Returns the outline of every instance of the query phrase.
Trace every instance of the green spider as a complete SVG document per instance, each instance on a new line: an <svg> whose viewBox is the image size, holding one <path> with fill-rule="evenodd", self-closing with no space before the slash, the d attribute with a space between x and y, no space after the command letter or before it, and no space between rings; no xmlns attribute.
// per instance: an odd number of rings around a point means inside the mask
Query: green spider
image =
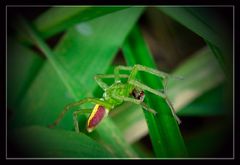
<svg viewBox="0 0 240 165"><path fill-rule="evenodd" d="M175 118L179 124L180 122L179 118L176 115L174 111L173 107L166 95L165 92L167 84L167 80L169 76L168 74L142 65L137 64L132 67L130 66L117 66L114 71L114 74L107 74L109 75L100 74L95 76L95 79L98 84L104 91L102 98L86 98L76 102L67 105L59 116L52 125L48 127L52 128L57 125L63 117L66 112L71 108L77 106L87 103L94 103L95 107L92 109L81 109L73 112L73 117L75 129L76 132L79 132L79 129L77 117L80 114L90 113L87 123L87 131L92 132L99 124L104 118L108 116L108 113L112 110L117 106L121 104L125 101L134 103L142 106L146 110L154 114L158 113L149 107L143 102L145 96L144 91L150 92L165 99L171 109L174 118ZM136 80L136 76L139 71L143 71L157 76L163 79L163 84L164 88L163 92L154 89L147 86ZM101 80L105 78L114 78L114 83L110 86L109 86ZM130 71L130 75L124 74L120 74L119 71L124 70ZM127 78L127 83L122 83L120 78Z"/></svg>

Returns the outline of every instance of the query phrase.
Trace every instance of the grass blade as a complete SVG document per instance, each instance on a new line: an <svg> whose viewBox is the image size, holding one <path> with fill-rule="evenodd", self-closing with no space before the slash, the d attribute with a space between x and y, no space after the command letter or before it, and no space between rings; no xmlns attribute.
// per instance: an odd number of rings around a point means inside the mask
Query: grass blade
<svg viewBox="0 0 240 165"><path fill-rule="evenodd" d="M169 97L172 101L174 106L177 111L181 110L182 108L192 102L192 101L211 89L212 89L224 82L225 76L223 72L222 72L218 63L210 49L206 47L204 47L193 55L194 57L189 59L183 63L172 73L175 75L180 75L184 77L184 79L179 81L170 81L169 84L169 89L168 93Z"/></svg>
<svg viewBox="0 0 240 165"><path fill-rule="evenodd" d="M15 41L13 37L9 37L7 43L7 54L8 52L7 61L7 83L8 81L7 89L8 93L7 98L7 100L10 110L14 110L18 108L18 106L17 106L21 101L21 100L27 91L30 85L34 80L37 74L43 65L44 64L44 60L39 56L39 54L33 51L21 44Z"/></svg>
<svg viewBox="0 0 240 165"><path fill-rule="evenodd" d="M212 44L206 40L205 41L210 49L211 49L213 53L218 61L220 65L223 69L225 72L229 69L225 67L227 67L225 64L225 59L222 57L224 57L222 53L223 53L218 47ZM230 74L227 74L227 75L231 80L231 78Z"/></svg>
<svg viewBox="0 0 240 165"><path fill-rule="evenodd" d="M179 116L198 117L209 117L224 116L228 110L225 106L224 94L224 83L222 83L212 89L207 91L203 94L194 99L193 101L188 103L188 104L180 109L177 113Z"/></svg>
<svg viewBox="0 0 240 165"><path fill-rule="evenodd" d="M207 16L205 15L201 15L201 14L197 8L191 7L159 7L160 10L180 23L203 38L204 38L215 45L221 46L221 40L219 36L220 31L216 31L216 24L213 24L217 22L216 21L212 21L209 17L206 20ZM205 12L209 12L206 7L205 9L204 7Z"/></svg>
<svg viewBox="0 0 240 165"><path fill-rule="evenodd" d="M232 73L231 69L230 69L232 65L232 37L231 39L232 34L222 22L221 18L217 15L215 15L214 10L214 8L206 8L196 7L198 8L190 7L159 7L160 10L177 21L181 24L187 28L191 30L200 36L205 39L205 41L211 45L210 47L214 47L220 51L216 55L216 51L213 51L220 63L227 76Z"/></svg>
<svg viewBox="0 0 240 165"><path fill-rule="evenodd" d="M12 119L13 127L20 127L28 125L37 125L46 126L52 123L63 109L63 107L67 104L86 97L94 95L92 94L97 85L93 80L93 76L98 73L105 73L110 65L120 46L123 42L128 33L139 17L144 8L133 8L131 9L127 9L92 20L83 24L79 24L75 27L68 30L68 31L56 48L48 57L55 61L55 67L53 67L52 62L46 62L38 76L29 89L23 100L19 106L19 110ZM136 154L126 142L117 127L116 127L108 117L92 134L87 134L96 140L109 151L110 151L113 157L136 157ZM67 91L66 88L57 73L64 70L71 80L76 82L72 85L68 84L74 92L78 92L79 94L77 98ZM58 126L59 129L74 130L73 127L72 113L69 112ZM86 34L83 30L87 26L90 31L91 32ZM81 117L80 122L84 121L85 117ZM58 70L60 66L62 70ZM91 48L94 44L94 49ZM85 125L85 124L82 125L82 129Z"/></svg>
<svg viewBox="0 0 240 165"><path fill-rule="evenodd" d="M128 8L126 7L103 7L87 6L83 6L81 7L54 7L49 9L38 17L38 18L33 21L33 24L36 28L42 38L48 38L71 27L82 22L88 21L95 18L114 12ZM19 36L20 40L29 40L25 34L25 36L21 33L19 33Z"/></svg>
<svg viewBox="0 0 240 165"><path fill-rule="evenodd" d="M50 48L48 46L40 37L40 36L36 30L32 27L30 23L25 20L24 18L20 17L18 18L20 29L24 32L29 36L34 44L38 46L38 47L47 58L50 63L54 69L57 73L61 80L64 84L70 93L73 97L78 98L80 95L78 91L80 90L73 90L75 87L75 89L77 88L77 84L75 84L76 82L72 80L66 70L63 68L58 60L54 58L54 55Z"/></svg>
<svg viewBox="0 0 240 165"><path fill-rule="evenodd" d="M18 146L17 153L13 153L15 152L11 150L7 157L19 157L19 153L21 157L30 158L40 157L45 158L62 158L60 157L69 158L89 158L94 157L99 158L103 157L104 158L108 158L112 156L110 152L109 152L95 141L82 133L76 134L74 132L62 130L52 130L44 127L36 126L28 126L30 127L25 127L11 131L9 134L8 144L14 146ZM12 137L18 137L17 139Z"/></svg>
<svg viewBox="0 0 240 165"><path fill-rule="evenodd" d="M153 95L146 94L147 102L150 106L158 112L158 115L154 116L154 115L146 111L144 111L145 118L147 122L150 136L155 153L157 157L187 157L187 152L184 143L183 139L180 132L177 124L173 116L172 116L170 107L168 107L167 103L162 99ZM153 68L157 68L152 57L137 26L135 26L128 37L123 47L124 56L126 61L128 65L141 64ZM146 84L151 85L156 89L159 89L159 85L161 85L161 82L157 81L148 75L141 76L141 80Z"/></svg>
<svg viewBox="0 0 240 165"><path fill-rule="evenodd" d="M128 8L126 7L102 7L88 6L86 7L55 7L50 9L44 13L35 20L33 24L37 27L36 28L40 33L43 38L51 36L68 28L72 26L81 22L88 21L97 17L98 17L114 12Z"/></svg>
<svg viewBox="0 0 240 165"><path fill-rule="evenodd" d="M136 105L131 103L125 103L125 104L116 108L110 115L114 122L123 133L125 138L127 141L127 142L131 144L138 141L144 136L148 134L147 126L141 106ZM124 119L124 122L121 121Z"/></svg>

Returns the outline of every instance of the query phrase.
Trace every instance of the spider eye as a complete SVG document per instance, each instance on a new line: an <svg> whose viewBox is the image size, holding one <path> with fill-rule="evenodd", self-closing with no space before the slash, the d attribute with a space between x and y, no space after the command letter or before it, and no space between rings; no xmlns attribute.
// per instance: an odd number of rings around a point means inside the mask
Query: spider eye
<svg viewBox="0 0 240 165"><path fill-rule="evenodd" d="M135 89L132 91L132 95L135 99L143 101L145 96L144 91Z"/></svg>
<svg viewBox="0 0 240 165"><path fill-rule="evenodd" d="M143 101L145 96L144 92L142 90L139 95L138 99Z"/></svg>

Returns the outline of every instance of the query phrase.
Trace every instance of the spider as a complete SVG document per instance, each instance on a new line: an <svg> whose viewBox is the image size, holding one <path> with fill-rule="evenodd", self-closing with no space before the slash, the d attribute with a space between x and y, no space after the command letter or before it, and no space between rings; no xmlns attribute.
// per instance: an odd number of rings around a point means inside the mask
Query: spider
<svg viewBox="0 0 240 165"><path fill-rule="evenodd" d="M165 99L167 103L171 109L173 116L177 121L180 125L180 120L176 115L174 111L173 107L165 93L166 88L167 84L167 80L169 76L169 74L144 66L137 64L133 66L122 66L120 65L114 68L114 74L99 74L94 77L98 85L102 88L104 92L102 98L85 98L77 102L71 103L65 106L64 110L62 112L52 125L48 126L51 128L55 127L61 120L66 112L71 108L77 106L87 103L94 103L95 107L92 109L81 109L73 112L73 117L75 129L76 132L79 132L79 127L78 123L77 116L81 114L90 113L88 119L86 128L88 132L92 132L99 124L104 118L108 116L108 113L112 110L117 106L122 104L124 102L131 102L142 106L146 110L154 114L158 113L149 107L143 102L145 96L144 91L147 91ZM141 71L149 73L159 77L163 79L163 84L164 88L163 92L154 89L136 80L136 76L139 71ZM107 78L114 78L114 83L110 86L101 80ZM120 70L125 70L130 71L130 75L124 74L120 74ZM127 82L123 83L120 78L127 78Z"/></svg>

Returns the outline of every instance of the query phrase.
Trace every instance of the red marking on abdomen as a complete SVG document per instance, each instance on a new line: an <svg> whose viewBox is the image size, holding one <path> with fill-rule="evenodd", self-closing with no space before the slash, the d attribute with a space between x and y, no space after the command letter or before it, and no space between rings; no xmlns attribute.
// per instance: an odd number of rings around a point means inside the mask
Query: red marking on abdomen
<svg viewBox="0 0 240 165"><path fill-rule="evenodd" d="M93 117L92 118L89 122L88 128L92 128L96 126L103 118L105 116L105 112L106 112L104 107L100 105L97 110Z"/></svg>

